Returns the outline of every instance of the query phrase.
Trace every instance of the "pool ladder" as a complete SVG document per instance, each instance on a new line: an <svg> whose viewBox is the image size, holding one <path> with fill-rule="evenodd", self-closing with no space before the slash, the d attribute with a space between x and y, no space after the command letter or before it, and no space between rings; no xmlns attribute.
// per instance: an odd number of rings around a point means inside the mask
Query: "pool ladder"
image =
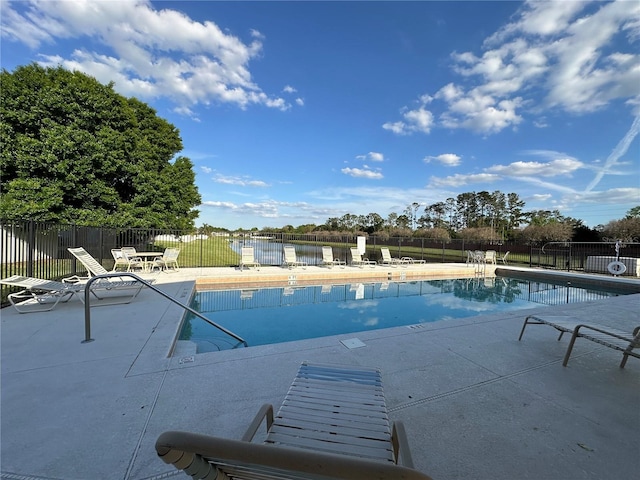
<svg viewBox="0 0 640 480"><path fill-rule="evenodd" d="M90 304L90 299L91 291L90 287L93 282L103 278L126 277L131 277L162 296L181 307L193 315L203 320L238 341L237 347L241 344L248 348L247 342L241 337L212 321L188 306L181 303L137 275L129 272L118 272L116 273L109 273L95 276L90 278L86 283L84 293L85 317L85 339L80 343L88 343L94 341L91 337Z"/></svg>

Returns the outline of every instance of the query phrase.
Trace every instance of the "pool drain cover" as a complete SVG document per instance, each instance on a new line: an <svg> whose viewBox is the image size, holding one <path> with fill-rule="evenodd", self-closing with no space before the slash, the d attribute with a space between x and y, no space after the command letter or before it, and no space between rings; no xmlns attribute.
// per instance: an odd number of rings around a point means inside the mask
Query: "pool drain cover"
<svg viewBox="0 0 640 480"><path fill-rule="evenodd" d="M366 346L367 345L357 338L353 338L351 339L341 340L342 344L349 349L352 349Z"/></svg>

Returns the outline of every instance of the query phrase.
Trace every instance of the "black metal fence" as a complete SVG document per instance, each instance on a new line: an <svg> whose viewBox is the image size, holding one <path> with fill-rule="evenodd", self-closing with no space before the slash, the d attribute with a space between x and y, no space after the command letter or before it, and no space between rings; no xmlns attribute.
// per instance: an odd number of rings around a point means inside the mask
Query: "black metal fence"
<svg viewBox="0 0 640 480"><path fill-rule="evenodd" d="M56 224L32 221L14 222L0 222L0 272L2 279L15 274L54 280L80 273L83 267L77 264L66 248L82 246L109 270L114 265L111 250L126 246L141 251L162 253L166 247L180 247L179 263L181 267L211 267L234 266L239 265L241 246L246 245L254 246L257 261L264 265L281 265L283 261L282 247L286 244L295 245L298 259L314 266L322 262L322 245L331 245L335 257L349 263L351 259L349 249L357 244L358 239L355 235L315 234L229 234L208 236L173 230L147 229L119 229ZM380 247L387 246L393 257L411 257L431 263L454 263L467 261L467 251L495 250L499 259L505 256L508 264L559 270L640 276L640 243L617 244L610 242L589 243L555 242L533 247L525 244L456 240L446 241L424 238L372 236L366 238L366 257L375 261L380 259ZM6 299L7 287L2 285L1 296ZM619 261L623 266L616 262L617 271L611 271L611 263Z"/></svg>

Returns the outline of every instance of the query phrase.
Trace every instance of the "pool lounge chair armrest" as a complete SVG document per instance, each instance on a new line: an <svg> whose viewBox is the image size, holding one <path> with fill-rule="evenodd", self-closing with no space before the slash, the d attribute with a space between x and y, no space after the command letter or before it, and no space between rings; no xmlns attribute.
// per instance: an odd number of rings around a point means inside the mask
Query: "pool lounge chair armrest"
<svg viewBox="0 0 640 480"><path fill-rule="evenodd" d="M408 442L406 436L404 425L401 421L394 421L392 428L392 441L395 459L397 464L414 469L414 466Z"/></svg>
<svg viewBox="0 0 640 480"><path fill-rule="evenodd" d="M271 404L264 404L260 409L250 424L242 438L242 441L251 442L255 435L262 422L266 419L266 428L268 432L272 425L274 420L274 416L273 407Z"/></svg>
<svg viewBox="0 0 640 480"><path fill-rule="evenodd" d="M339 455L332 455L311 450L252 443L186 432L169 431L161 434L157 440L155 447L158 455L165 462L184 470L195 478L217 478L212 475L216 464L229 466L236 465L244 472L262 472L263 475L255 478L281 478L275 474L280 471L284 478L315 480L315 479L358 480L432 480L426 474L403 466ZM246 478L252 478L249 474Z"/></svg>

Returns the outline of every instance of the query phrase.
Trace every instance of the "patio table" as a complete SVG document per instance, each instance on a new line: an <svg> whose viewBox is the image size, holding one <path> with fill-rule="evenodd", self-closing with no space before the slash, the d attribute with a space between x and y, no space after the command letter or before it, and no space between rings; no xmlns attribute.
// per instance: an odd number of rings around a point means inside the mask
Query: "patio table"
<svg viewBox="0 0 640 480"><path fill-rule="evenodd" d="M151 271L154 263L153 259L157 257L162 257L163 253L161 252L140 252L136 251L136 256L140 257L143 261L143 271L147 272Z"/></svg>

